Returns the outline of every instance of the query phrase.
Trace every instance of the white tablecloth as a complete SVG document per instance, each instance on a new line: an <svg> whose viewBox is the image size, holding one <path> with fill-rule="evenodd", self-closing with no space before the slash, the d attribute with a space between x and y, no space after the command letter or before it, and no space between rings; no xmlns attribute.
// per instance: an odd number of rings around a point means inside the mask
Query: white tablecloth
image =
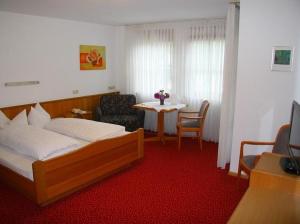
<svg viewBox="0 0 300 224"><path fill-rule="evenodd" d="M142 105L144 105L150 108L152 108L158 112L160 112L162 110L171 110L176 109L178 110L187 106L184 104L176 104L169 102L165 102L165 104L164 105L160 105L160 102L146 102L141 104Z"/></svg>

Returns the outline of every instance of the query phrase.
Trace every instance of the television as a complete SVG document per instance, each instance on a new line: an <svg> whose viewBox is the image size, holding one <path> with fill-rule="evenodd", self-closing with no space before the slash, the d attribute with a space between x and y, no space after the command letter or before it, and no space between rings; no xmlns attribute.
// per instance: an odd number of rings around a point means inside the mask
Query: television
<svg viewBox="0 0 300 224"><path fill-rule="evenodd" d="M298 156L300 151L300 104L295 101L294 101L292 105L292 108L290 122L290 129L289 136L288 149L289 157L285 157L281 158L280 162L282 169L286 172L291 174L300 175L300 157Z"/></svg>

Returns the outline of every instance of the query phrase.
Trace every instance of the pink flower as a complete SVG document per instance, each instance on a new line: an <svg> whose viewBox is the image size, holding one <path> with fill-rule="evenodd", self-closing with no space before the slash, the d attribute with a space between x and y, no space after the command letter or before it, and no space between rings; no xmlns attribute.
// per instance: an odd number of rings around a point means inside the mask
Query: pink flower
<svg viewBox="0 0 300 224"><path fill-rule="evenodd" d="M158 99L163 100L170 97L171 96L167 93L164 93L164 90L160 90L160 91L154 94L154 98Z"/></svg>

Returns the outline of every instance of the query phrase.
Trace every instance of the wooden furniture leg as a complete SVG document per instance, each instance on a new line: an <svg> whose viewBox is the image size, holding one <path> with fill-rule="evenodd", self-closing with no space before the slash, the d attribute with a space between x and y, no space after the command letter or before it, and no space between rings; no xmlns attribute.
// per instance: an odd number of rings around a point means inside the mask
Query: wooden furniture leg
<svg viewBox="0 0 300 224"><path fill-rule="evenodd" d="M203 144L202 137L202 133L198 132L198 136L200 145L200 150L202 151L203 146L202 142Z"/></svg>
<svg viewBox="0 0 300 224"><path fill-rule="evenodd" d="M178 138L174 137L165 136L164 131L164 117L165 111L159 111L157 115L157 136L148 138L147 137L144 141L148 142L149 141L161 141L164 145L167 140L173 141L177 141L175 140Z"/></svg>
<svg viewBox="0 0 300 224"><path fill-rule="evenodd" d="M164 112L160 111L159 113L158 111L157 124L157 136L148 138L145 139L146 143L148 141L160 141L164 143L165 143L164 130Z"/></svg>
<svg viewBox="0 0 300 224"><path fill-rule="evenodd" d="M165 144L164 129L164 112L160 111L158 114L157 123L157 130L158 134L157 134L161 142Z"/></svg>
<svg viewBox="0 0 300 224"><path fill-rule="evenodd" d="M179 127L177 132L178 136L178 151L180 151L181 147L181 130Z"/></svg>

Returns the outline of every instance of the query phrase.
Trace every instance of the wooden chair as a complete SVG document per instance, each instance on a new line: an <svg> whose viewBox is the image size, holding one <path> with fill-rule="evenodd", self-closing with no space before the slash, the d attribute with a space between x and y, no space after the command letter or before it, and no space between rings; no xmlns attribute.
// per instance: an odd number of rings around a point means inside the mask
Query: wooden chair
<svg viewBox="0 0 300 224"><path fill-rule="evenodd" d="M179 111L178 114L177 128L178 142L178 149L180 152L181 144L181 137L183 136L184 132L196 132L198 140L199 140L200 148L202 151L202 137L204 124L206 116L209 107L209 103L206 99L202 103L201 107L199 112L183 111Z"/></svg>
<svg viewBox="0 0 300 224"><path fill-rule="evenodd" d="M250 176L251 170L254 168L260 157L260 155L248 155L244 156L244 146L247 145L273 145L272 152L275 153L281 154L288 155L288 146L289 138L290 126L291 125L287 124L281 127L278 132L276 138L274 142L268 142L248 141L242 141L240 147L240 155L239 160L238 177L242 176L241 175L241 171L243 171L249 176Z"/></svg>

